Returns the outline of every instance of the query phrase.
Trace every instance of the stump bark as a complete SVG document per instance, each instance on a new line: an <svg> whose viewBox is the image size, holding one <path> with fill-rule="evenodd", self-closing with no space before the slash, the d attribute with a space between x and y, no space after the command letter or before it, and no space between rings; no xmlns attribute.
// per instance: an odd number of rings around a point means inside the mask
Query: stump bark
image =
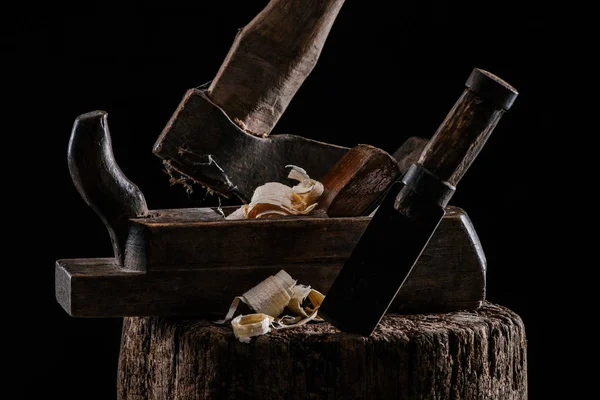
<svg viewBox="0 0 600 400"><path fill-rule="evenodd" d="M148 317L125 318L124 322L118 376L118 394L120 399L457 399L515 400L527 399L527 369L525 328L519 316L502 306L486 303L477 310L440 314L386 315L374 333L368 338L340 332L327 323L314 323L253 338L250 344L240 343L234 336L230 326L218 326L209 321Z"/></svg>

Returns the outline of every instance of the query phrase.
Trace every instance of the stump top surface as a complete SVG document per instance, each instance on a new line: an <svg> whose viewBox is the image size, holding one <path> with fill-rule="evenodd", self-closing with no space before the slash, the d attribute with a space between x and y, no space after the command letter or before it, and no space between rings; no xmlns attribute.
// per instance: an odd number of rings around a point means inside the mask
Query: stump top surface
<svg viewBox="0 0 600 400"><path fill-rule="evenodd" d="M526 343L523 323L518 315L502 306L485 303L479 309L435 314L406 315L388 314L370 337L340 332L329 323L313 323L290 329L284 329L253 338L249 344L238 342L230 325L217 325L207 320L143 317L125 318L119 366L118 390L120 399L161 399L241 400L320 399L326 400L381 399L434 400L438 399L489 400L527 400L527 382Z"/></svg>
<svg viewBox="0 0 600 400"><path fill-rule="evenodd" d="M482 305L478 310L468 310L443 313L419 314L402 315L398 314L386 314L374 332L368 337L341 332L327 322L311 323L301 326L288 329L273 330L268 334L252 338L252 342L257 341L278 341L287 342L302 338L305 341L307 336L329 341L341 340L343 338L355 338L359 340L376 341L402 340L409 341L414 338L454 331L488 329L494 326L505 324L517 325L520 329L524 329L523 322L517 314L505 307L487 302ZM172 327L177 326L181 334L197 333L222 335L235 338L230 324L218 325L210 321L202 319L197 320L176 318L161 318L160 325Z"/></svg>

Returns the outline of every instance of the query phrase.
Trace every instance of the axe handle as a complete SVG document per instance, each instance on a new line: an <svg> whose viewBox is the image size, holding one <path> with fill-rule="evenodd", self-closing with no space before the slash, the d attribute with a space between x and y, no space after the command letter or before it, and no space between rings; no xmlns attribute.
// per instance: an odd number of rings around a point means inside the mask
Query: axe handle
<svg viewBox="0 0 600 400"><path fill-rule="evenodd" d="M505 111L509 109L518 93L513 87L491 73L475 68L466 83L466 88L423 151L417 163L421 165L435 176L453 186L457 184L476 157Z"/></svg>
<svg viewBox="0 0 600 400"><path fill-rule="evenodd" d="M271 0L267 6L249 23L238 33L230 50L208 90L210 99L225 111L229 117L247 132L260 136L265 136L269 134L295 94L315 65L331 28L344 0Z"/></svg>

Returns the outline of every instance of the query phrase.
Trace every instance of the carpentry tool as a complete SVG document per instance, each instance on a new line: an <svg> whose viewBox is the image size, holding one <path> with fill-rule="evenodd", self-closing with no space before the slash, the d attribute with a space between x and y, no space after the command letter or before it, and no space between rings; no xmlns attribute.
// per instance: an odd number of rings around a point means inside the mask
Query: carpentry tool
<svg viewBox="0 0 600 400"><path fill-rule="evenodd" d="M371 334L399 291L445 214L444 209L452 196L459 181L474 160L505 111L511 107L518 94L514 88L491 73L475 68L467 80L465 90L425 148L417 163L413 164L400 182L394 183L368 225L356 246L329 290L320 310L320 315L341 330L367 336Z"/></svg>
<svg viewBox="0 0 600 400"><path fill-rule="evenodd" d="M310 172L311 176L319 181L347 150L347 148L291 135L268 136L298 89L315 66L327 37L344 0L273 0L247 25L239 31L228 54L208 89L189 89L152 149L154 154L163 159L169 169L173 169L191 180L228 197L234 194L245 202L249 201L256 187L266 182L279 182L286 178L285 165L298 165Z"/></svg>
<svg viewBox="0 0 600 400"><path fill-rule="evenodd" d="M366 216L351 218L329 218L323 213L274 219L227 220L223 218L238 207L148 210L143 194L121 171L114 159L106 112L96 111L79 116L74 123L68 151L69 171L80 194L101 218L109 231L114 250L113 257L56 260L55 287L57 300L70 315L80 317L162 316L202 316L220 318L234 297L283 269L296 279L326 293L342 265L348 257L371 217ZM448 212L405 286L404 297L398 295L398 312L436 312L479 307L485 296L485 258L471 221L461 208L449 208Z"/></svg>

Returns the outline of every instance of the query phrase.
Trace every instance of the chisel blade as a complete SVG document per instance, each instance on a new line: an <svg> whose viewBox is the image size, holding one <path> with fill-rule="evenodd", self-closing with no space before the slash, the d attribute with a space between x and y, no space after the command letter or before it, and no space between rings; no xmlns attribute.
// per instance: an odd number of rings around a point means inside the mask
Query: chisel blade
<svg viewBox="0 0 600 400"><path fill-rule="evenodd" d="M319 314L339 329L346 332L356 333L366 336L370 335L375 328L400 289L445 213L443 208L434 203L419 203L419 210L412 210L408 213L396 209L394 204L397 196L404 187L404 183L398 181L391 186L377 212L373 217L330 289L320 309Z"/></svg>

